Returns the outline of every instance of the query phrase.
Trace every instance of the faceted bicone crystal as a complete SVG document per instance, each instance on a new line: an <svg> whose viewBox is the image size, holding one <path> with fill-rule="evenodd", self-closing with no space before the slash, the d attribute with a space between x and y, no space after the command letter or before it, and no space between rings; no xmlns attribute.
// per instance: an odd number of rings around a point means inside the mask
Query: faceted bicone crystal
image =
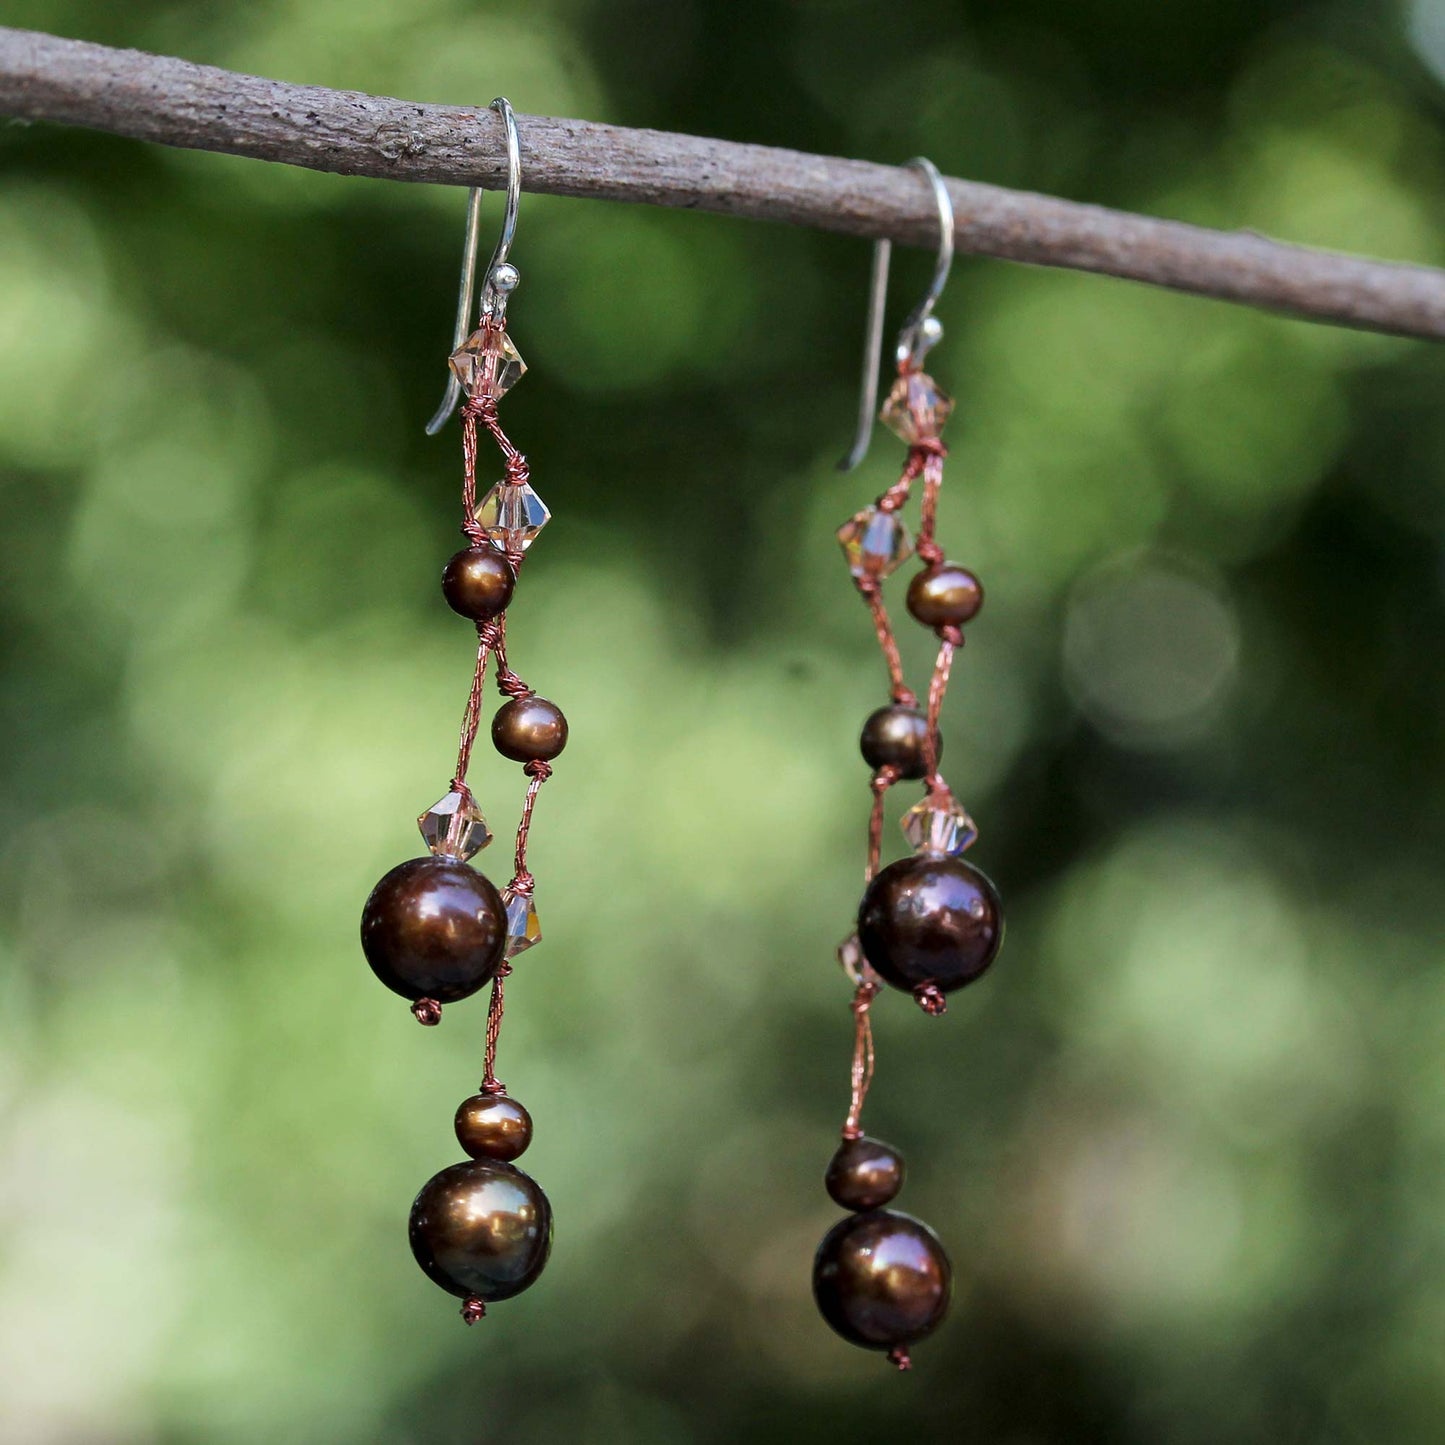
<svg viewBox="0 0 1445 1445"><path fill-rule="evenodd" d="M467 339L449 358L449 366L468 397L477 398L488 396L499 398L513 386L525 372L526 366L506 331L485 323Z"/></svg>
<svg viewBox="0 0 1445 1445"><path fill-rule="evenodd" d="M902 830L917 852L953 855L963 853L977 838L977 827L967 812L952 795L930 794L905 812L901 822Z"/></svg>
<svg viewBox="0 0 1445 1445"><path fill-rule="evenodd" d="M486 531L493 545L505 552L524 552L550 519L550 512L529 483L511 483L503 481L495 485L476 506L476 518Z"/></svg>
<svg viewBox="0 0 1445 1445"><path fill-rule="evenodd" d="M491 843L492 836L469 791L452 790L418 818L419 830L430 851L437 856L468 860Z"/></svg>
<svg viewBox="0 0 1445 1445"><path fill-rule="evenodd" d="M900 376L889 393L880 412L880 420L910 446L923 441L937 439L956 404L925 372L911 372Z"/></svg>
<svg viewBox="0 0 1445 1445"><path fill-rule="evenodd" d="M895 513L871 506L856 514L836 532L850 571L855 577L881 579L890 575L912 554L913 546L908 530Z"/></svg>
<svg viewBox="0 0 1445 1445"><path fill-rule="evenodd" d="M856 987L866 984L876 987L882 986L878 975L867 961L857 934L853 934L843 941L836 950L836 955L846 977Z"/></svg>
<svg viewBox="0 0 1445 1445"><path fill-rule="evenodd" d="M540 942L541 934L538 914L532 894L518 892L509 888L503 888L501 894L505 907L507 922L507 941L504 955L509 959Z"/></svg>

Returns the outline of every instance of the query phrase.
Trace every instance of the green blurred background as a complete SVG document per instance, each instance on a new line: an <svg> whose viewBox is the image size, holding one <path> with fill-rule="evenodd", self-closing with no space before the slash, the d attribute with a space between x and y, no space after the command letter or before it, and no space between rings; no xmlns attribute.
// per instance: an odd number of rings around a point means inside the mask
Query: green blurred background
<svg viewBox="0 0 1445 1445"><path fill-rule="evenodd" d="M569 713L574 738L538 809L534 856L544 937L512 984L499 1071L538 1124L529 1160L559 1219L543 1282L469 1331L411 1261L403 1227L416 1188L458 1155L449 1119L479 1077L484 1004L459 1005L427 1032L366 971L355 928L372 881L419 846L411 819L445 789L472 649L435 585L456 537L458 435L422 436L445 375L464 193L342 178L39 126L0 135L0 837L0 1438L8 1442L989 1442L1436 1442L1445 1401L1445 649L1445 359L1440 351L1086 277L961 259L941 311L950 332L931 369L959 399L941 536L990 588L948 704L946 762L1010 910L1011 938L994 973L934 1024L892 994L878 1008L880 1070L867 1121L912 1161L902 1205L939 1229L959 1274L954 1315L905 1377L829 1334L809 1299L810 1251L836 1215L819 1182L847 1099L848 990L831 955L856 902L868 794L855 736L884 679L831 530L894 477L902 448L882 434L861 474L834 473L851 419L868 250L860 242L701 215L524 197L512 329L531 369L505 411L556 519L533 551L513 621L516 666ZM259 1L245 6L9 0L4 21L290 79L470 105L505 91L519 108L896 161L923 150L951 173L1399 259L1445 262L1445 0L1023 0L993 5L574 0ZM473 782L494 826L511 826L522 779L482 749ZM910 252L896 268L895 313L924 285L929 259Z"/></svg>

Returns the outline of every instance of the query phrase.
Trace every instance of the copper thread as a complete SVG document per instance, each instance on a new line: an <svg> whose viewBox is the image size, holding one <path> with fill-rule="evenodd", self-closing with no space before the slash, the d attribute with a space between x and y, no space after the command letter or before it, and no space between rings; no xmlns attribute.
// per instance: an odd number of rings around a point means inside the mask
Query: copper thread
<svg viewBox="0 0 1445 1445"><path fill-rule="evenodd" d="M882 832L886 795L888 791L899 779L898 769L892 765L884 765L869 782L873 800L870 817L867 860L865 870L865 888L876 875L880 864Z"/></svg>
<svg viewBox="0 0 1445 1445"><path fill-rule="evenodd" d="M862 1135L861 1114L874 1071L875 1057L871 1017L871 1004L878 991L877 985L865 980L857 984L852 1004L855 1021L855 1036L851 1070L851 1094L849 1111L841 1132L843 1139L856 1139Z"/></svg>
<svg viewBox="0 0 1445 1445"><path fill-rule="evenodd" d="M931 794L947 793L948 789L937 769L941 712L949 681L955 651L963 643L963 634L955 627L940 628L941 644L930 682L927 705L925 752L926 782Z"/></svg>
<svg viewBox="0 0 1445 1445"><path fill-rule="evenodd" d="M919 534L915 546L916 555L930 568L939 565L944 559L944 554L935 539L938 502L943 474L943 459L948 453L940 440L932 439L915 444L910 451L910 465L914 465L916 458L923 477Z"/></svg>
<svg viewBox="0 0 1445 1445"><path fill-rule="evenodd" d="M857 587L868 606L889 673L891 697L897 705L913 707L917 705L917 696L907 685L904 678L900 653L892 624L882 599L880 583L875 577L856 578Z"/></svg>
<svg viewBox="0 0 1445 1445"><path fill-rule="evenodd" d="M436 1000L429 997L424 997L415 1001L411 1006L411 1011L419 1023L425 1026L435 1026L440 1023L442 1015L442 1005Z"/></svg>
<svg viewBox="0 0 1445 1445"><path fill-rule="evenodd" d="M947 1004L946 997L933 982L914 988L913 996L925 1013L933 1017L940 1016L946 1012Z"/></svg>
<svg viewBox="0 0 1445 1445"><path fill-rule="evenodd" d="M514 874L509 886L513 892L531 894L534 886L534 879L527 866L527 846L536 799L542 785L552 774L551 764L542 760L532 760L523 766L529 780L517 833L514 862Z"/></svg>
<svg viewBox="0 0 1445 1445"><path fill-rule="evenodd" d="M914 551L928 569L939 566L945 555L935 536L940 491L947 448L934 436L912 444L900 478L878 498L876 505L882 512L895 513L907 502L914 482L922 476L921 517ZM851 1069L850 1107L841 1132L845 1139L861 1137L861 1113L874 1073L875 1059L870 1007L880 985L866 977L856 985L852 1006L856 1023ZM947 785L938 771L940 717L955 652L963 643L963 633L955 626L939 628L940 648L930 680L927 701L925 751L926 785L931 794L948 794ZM869 608L889 676L891 696L896 705L917 706L918 698L905 681L897 639L883 601L880 577L863 575L854 582ZM872 804L870 812L865 884L873 882L880 866L882 830L887 792L899 779L896 767L881 768L870 781ZM946 1011L946 997L934 984L915 989L914 997L925 1012L935 1016ZM899 1346L888 1357L902 1371L912 1367L907 1350Z"/></svg>
<svg viewBox="0 0 1445 1445"><path fill-rule="evenodd" d="M472 682L465 709L459 741L457 760L451 787L458 791L468 790L466 783L472 753L479 725L486 670L491 643L491 624L479 624L478 629L478 649Z"/></svg>
<svg viewBox="0 0 1445 1445"><path fill-rule="evenodd" d="M462 531L474 547L497 545L476 517L479 421L497 445L503 459L505 484L521 486L529 481L529 464L507 436L499 420L496 396L469 397L461 408L463 456ZM480 722L486 669L489 659L494 659L495 684L499 693L511 700L532 695L533 689L509 666L506 643L506 612L477 626L477 659L463 720L453 789L467 791L466 778ZM529 781L517 834L514 876L510 885L512 892L530 895L536 883L525 862L527 845L537 793L553 770L547 762L531 762L525 768ZM504 981L512 969L505 959L493 979L486 1028L483 1091L505 1094L505 1087L495 1076L496 1051L504 1009ZM440 1005L424 999L413 1008L422 1023L434 1023L440 1016ZM480 1298L470 1297L462 1307L463 1318L474 1324L486 1311ZM522 548L502 548L515 574L519 574L524 556ZM493 332L502 333L505 327L487 323ZM436 1018L422 1016L431 1012L423 1004L436 1010Z"/></svg>
<svg viewBox="0 0 1445 1445"><path fill-rule="evenodd" d="M511 964L504 960L492 982L485 1039L484 1062L484 1074L480 1091L487 1093L506 1093L505 1087L495 1076L496 1052L504 1008L504 981L511 971Z"/></svg>

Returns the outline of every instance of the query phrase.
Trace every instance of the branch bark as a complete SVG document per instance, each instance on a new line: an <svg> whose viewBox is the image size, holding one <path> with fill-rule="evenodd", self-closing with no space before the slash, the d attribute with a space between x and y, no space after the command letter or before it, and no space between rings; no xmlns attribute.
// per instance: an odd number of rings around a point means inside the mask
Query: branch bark
<svg viewBox="0 0 1445 1445"><path fill-rule="evenodd" d="M440 106L274 81L172 59L0 26L0 115L86 127L167 145L222 152L342 174L500 188L506 173L500 120L487 109ZM1103 274L1319 320L1415 337L1445 339L1445 271L1279 243L1251 233L1230 233L951 178L960 250L1003 259ZM937 233L931 193L919 173L891 166L648 130L619 128L574 120L518 115L524 187L531 192L705 210L917 245L931 245Z"/></svg>

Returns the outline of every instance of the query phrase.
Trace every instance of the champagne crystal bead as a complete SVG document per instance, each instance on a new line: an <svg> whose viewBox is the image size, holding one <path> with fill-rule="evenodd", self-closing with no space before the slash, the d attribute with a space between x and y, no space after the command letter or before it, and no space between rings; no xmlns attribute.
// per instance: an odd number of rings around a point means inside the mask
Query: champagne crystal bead
<svg viewBox="0 0 1445 1445"><path fill-rule="evenodd" d="M518 553L526 550L550 519L551 513L529 483L511 483L503 481L493 486L477 506L475 515L494 546L506 553Z"/></svg>
<svg viewBox="0 0 1445 1445"><path fill-rule="evenodd" d="M862 985L872 971L866 961L858 935L854 933L839 944L835 954L845 975L855 987Z"/></svg>
<svg viewBox="0 0 1445 1445"><path fill-rule="evenodd" d="M475 399L488 396L499 399L525 374L526 365L505 330L485 323L467 339L449 358L449 365L468 398Z"/></svg>
<svg viewBox="0 0 1445 1445"><path fill-rule="evenodd" d="M836 532L851 574L856 578L884 579L896 570L913 553L912 541L907 529L896 514L871 506L856 514Z"/></svg>
<svg viewBox="0 0 1445 1445"><path fill-rule="evenodd" d="M911 372L899 376L880 410L880 420L909 446L937 439L956 404L925 372Z"/></svg>
<svg viewBox="0 0 1445 1445"><path fill-rule="evenodd" d="M510 959L525 951L541 941L540 921L532 893L522 893L506 887L501 892L507 918L507 939L505 947L505 957Z"/></svg>
<svg viewBox="0 0 1445 1445"><path fill-rule="evenodd" d="M452 790L418 818L418 828L432 855L467 861L492 842L492 834L469 791Z"/></svg>
<svg viewBox="0 0 1445 1445"><path fill-rule="evenodd" d="M902 830L917 852L950 855L962 854L976 839L979 831L971 817L952 795L940 796L931 793L906 812L901 821Z"/></svg>

